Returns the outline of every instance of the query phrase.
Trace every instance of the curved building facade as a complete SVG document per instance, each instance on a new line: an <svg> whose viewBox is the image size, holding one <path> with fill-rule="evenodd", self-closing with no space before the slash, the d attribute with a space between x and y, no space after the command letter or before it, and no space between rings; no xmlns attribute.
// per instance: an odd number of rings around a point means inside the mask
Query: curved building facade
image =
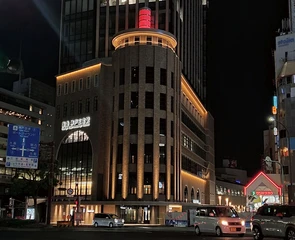
<svg viewBox="0 0 295 240"><path fill-rule="evenodd" d="M52 222L58 221L66 214L76 211L73 199L81 198L80 210L83 216L83 223L90 225L94 212L113 212L121 216L129 223L157 223L164 224L165 214L172 211L180 212L202 203L207 204L215 204L214 136L214 121L199 99L181 71L181 62L176 52L177 40L171 33L161 30L148 28L138 28L123 31L114 36L112 43L115 49L111 58L98 59L85 63L82 68L57 76L57 128L55 134L58 146L57 156L60 172L59 176L60 184L55 190L55 201L52 210ZM67 196L67 189L73 189L73 195ZM141 24L145 27L149 24Z"/></svg>

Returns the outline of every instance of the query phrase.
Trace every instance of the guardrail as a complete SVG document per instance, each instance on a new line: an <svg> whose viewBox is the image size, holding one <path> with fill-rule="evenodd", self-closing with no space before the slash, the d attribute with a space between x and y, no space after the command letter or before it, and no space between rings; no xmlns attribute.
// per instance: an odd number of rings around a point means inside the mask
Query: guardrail
<svg viewBox="0 0 295 240"><path fill-rule="evenodd" d="M73 225L71 221L57 221L57 227L61 228L62 227L72 227L72 225Z"/></svg>

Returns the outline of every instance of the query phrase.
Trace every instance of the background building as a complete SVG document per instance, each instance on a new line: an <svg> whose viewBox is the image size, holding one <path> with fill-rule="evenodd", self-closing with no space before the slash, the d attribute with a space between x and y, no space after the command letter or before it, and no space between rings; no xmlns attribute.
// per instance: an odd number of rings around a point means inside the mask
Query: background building
<svg viewBox="0 0 295 240"><path fill-rule="evenodd" d="M46 104L49 105L54 106L55 104L55 88L52 87L42 82L32 78L25 78L27 79L23 79L13 82L13 92L20 94L27 97Z"/></svg>
<svg viewBox="0 0 295 240"><path fill-rule="evenodd" d="M232 206L239 212L244 212L246 208L246 197L244 194L244 185L224 179L220 177L216 176L216 204L221 205L228 205Z"/></svg>
<svg viewBox="0 0 295 240"><path fill-rule="evenodd" d="M143 223L163 223L165 213L169 211L182 211L183 206L194 207L196 203L215 204L214 135L214 121L181 71L181 63L176 50L177 42L175 37L169 32L154 28L150 25L151 13L149 8L139 10L139 17L142 21L137 28L119 32L112 40L114 47L112 58L94 60L84 64L82 68L57 76L56 123L55 139L58 159L61 171L60 179L61 185L55 192L56 202L52 210L52 223L62 218L61 211L71 212L74 205L67 205L64 200L68 199L65 192L59 189L74 189L75 195L82 198L81 207L84 213L83 219L85 223L90 223L94 212L115 212L125 218L126 222Z"/></svg>
<svg viewBox="0 0 295 240"><path fill-rule="evenodd" d="M9 186L11 178L15 173L15 169L5 167L6 152L8 132L8 124L12 124L36 127L39 127L41 133L40 140L43 142L52 142L54 138L54 131L55 109L54 107L35 100L10 91L0 88L0 200L2 200L2 205L7 204L9 191Z"/></svg>
<svg viewBox="0 0 295 240"><path fill-rule="evenodd" d="M216 176L217 176L230 182L244 185L245 184L248 182L247 171L242 169L239 169L237 160L229 159L223 159L223 167L221 168L216 168L215 171Z"/></svg>

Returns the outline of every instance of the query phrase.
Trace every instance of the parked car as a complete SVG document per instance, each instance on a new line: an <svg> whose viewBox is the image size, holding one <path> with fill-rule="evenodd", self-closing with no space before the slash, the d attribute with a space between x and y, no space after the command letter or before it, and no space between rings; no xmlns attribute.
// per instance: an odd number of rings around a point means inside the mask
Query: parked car
<svg viewBox="0 0 295 240"><path fill-rule="evenodd" d="M97 227L100 226L104 226L112 228L113 227L120 227L124 226L124 219L119 218L116 214L100 213L95 213L93 219L93 226Z"/></svg>

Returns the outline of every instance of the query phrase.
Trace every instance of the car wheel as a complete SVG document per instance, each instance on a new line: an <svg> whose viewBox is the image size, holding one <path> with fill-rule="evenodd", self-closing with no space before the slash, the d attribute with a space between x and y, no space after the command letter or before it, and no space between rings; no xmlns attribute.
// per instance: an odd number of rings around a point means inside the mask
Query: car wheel
<svg viewBox="0 0 295 240"><path fill-rule="evenodd" d="M109 223L109 227L112 228L113 227L113 223Z"/></svg>
<svg viewBox="0 0 295 240"><path fill-rule="evenodd" d="M244 237L244 234L238 234L239 237Z"/></svg>
<svg viewBox="0 0 295 240"><path fill-rule="evenodd" d="M216 230L216 236L220 237L221 235L222 237L222 231L220 227L217 227Z"/></svg>
<svg viewBox="0 0 295 240"><path fill-rule="evenodd" d="M263 238L262 232L261 231L259 227L255 226L254 225L252 232L253 230L253 236L254 240L262 240Z"/></svg>
<svg viewBox="0 0 295 240"><path fill-rule="evenodd" d="M288 228L286 235L286 239L289 240L295 240L295 229L293 228Z"/></svg>
<svg viewBox="0 0 295 240"><path fill-rule="evenodd" d="M98 223L96 222L95 221L94 227L98 227Z"/></svg>
<svg viewBox="0 0 295 240"><path fill-rule="evenodd" d="M195 232L198 237L201 233L200 230L198 226L195 227Z"/></svg>

